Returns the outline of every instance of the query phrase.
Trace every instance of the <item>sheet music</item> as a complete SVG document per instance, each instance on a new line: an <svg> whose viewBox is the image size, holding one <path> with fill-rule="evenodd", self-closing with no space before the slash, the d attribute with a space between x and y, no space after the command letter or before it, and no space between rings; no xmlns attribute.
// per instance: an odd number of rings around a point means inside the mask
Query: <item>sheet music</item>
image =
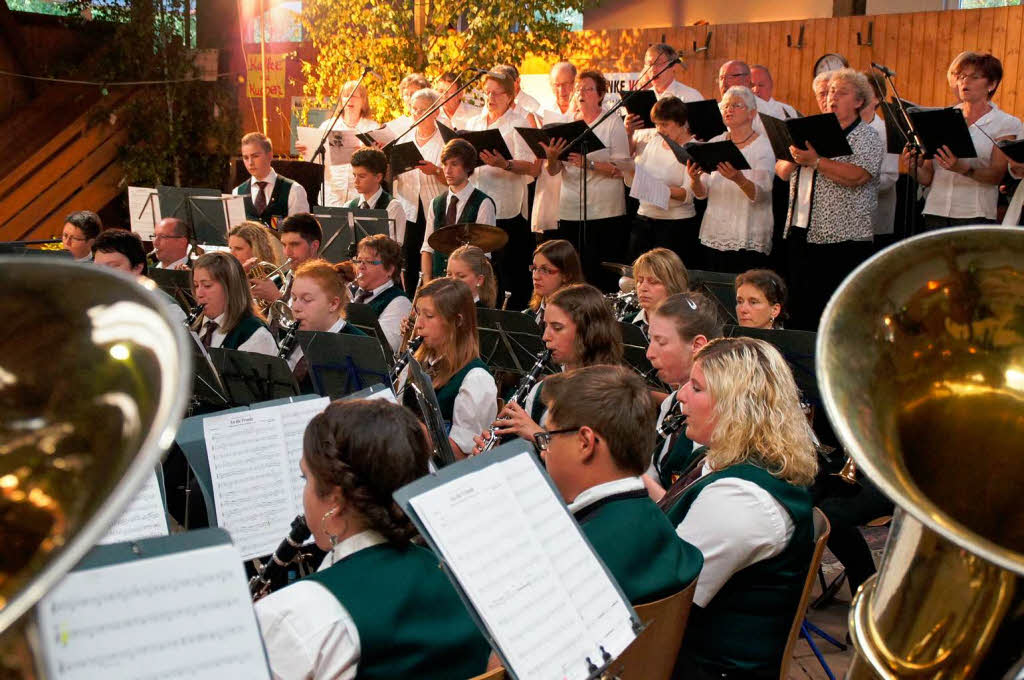
<svg viewBox="0 0 1024 680"><path fill-rule="evenodd" d="M384 146L396 139L397 135L392 129L386 126L378 129L368 131L365 133L382 146Z"/></svg>
<svg viewBox="0 0 1024 680"><path fill-rule="evenodd" d="M305 146L306 150L302 155L304 161L312 161L315 152L323 135L323 131L315 127L311 127L297 126L297 137L296 144Z"/></svg>
<svg viewBox="0 0 1024 680"><path fill-rule="evenodd" d="M226 220L229 231L233 227L247 220L245 209L244 196L233 194L221 194L225 200Z"/></svg>
<svg viewBox="0 0 1024 680"><path fill-rule="evenodd" d="M302 498L303 483L298 466L302 451L302 438L306 426L315 414L323 410L330 401L326 398L317 399L205 418L203 422L205 439L212 477L214 502L219 526L230 532L233 541L246 560L271 554L288 532L292 520L303 511Z"/></svg>
<svg viewBox="0 0 1024 680"><path fill-rule="evenodd" d="M670 190L668 185L658 180L644 170L642 166L636 164L629 195L641 201L650 203L664 210L668 208L670 196Z"/></svg>
<svg viewBox="0 0 1024 680"><path fill-rule="evenodd" d="M327 157L330 165L342 165L350 163L352 154L364 145L356 136L356 132L349 130L335 131L331 132L328 138L328 152Z"/></svg>
<svg viewBox="0 0 1024 680"><path fill-rule="evenodd" d="M446 483L410 500L411 505L426 527L518 677L543 680L583 679L588 676L586 657L601 666L600 646L616 657L635 639L628 607L530 455L525 453Z"/></svg>
<svg viewBox="0 0 1024 680"><path fill-rule="evenodd" d="M226 678L270 679L270 675L238 552L230 543L215 546L70 573L42 601L37 609L43 654L53 680L91 680L103 678L222 680Z"/></svg>
<svg viewBox="0 0 1024 680"><path fill-rule="evenodd" d="M123 511L121 516L108 530L105 536L98 541L99 545L169 535L169 530L163 500L160 493L158 476L154 473L148 479L131 502Z"/></svg>
<svg viewBox="0 0 1024 680"><path fill-rule="evenodd" d="M131 230L139 235L142 240L152 241L156 224L162 219L156 189L145 187L138 187L128 186L128 198Z"/></svg>

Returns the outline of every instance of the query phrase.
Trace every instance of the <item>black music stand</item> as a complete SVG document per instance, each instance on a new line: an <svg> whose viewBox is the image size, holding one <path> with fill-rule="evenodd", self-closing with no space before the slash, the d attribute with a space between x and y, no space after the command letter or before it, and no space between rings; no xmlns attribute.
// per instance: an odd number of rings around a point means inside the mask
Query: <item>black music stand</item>
<svg viewBox="0 0 1024 680"><path fill-rule="evenodd" d="M345 315L346 323L350 324L378 341L390 367L394 362L393 358L394 353L379 323L379 318L370 305L365 303L350 303L346 306Z"/></svg>
<svg viewBox="0 0 1024 680"><path fill-rule="evenodd" d="M233 406L247 406L253 403L300 395L300 390L285 360L275 356L221 348L209 348L209 354L213 365L220 375L226 389L229 402Z"/></svg>
<svg viewBox="0 0 1024 680"><path fill-rule="evenodd" d="M735 279L738 274L695 270L690 269L689 274L692 290L706 294L716 302L723 319L730 323L737 323L735 308Z"/></svg>
<svg viewBox="0 0 1024 680"><path fill-rule="evenodd" d="M790 366L797 386L804 400L816 406L821 404L815 368L816 332L781 329L763 329L743 327L736 325L725 325L723 334L728 337L749 337L764 340L777 348Z"/></svg>
<svg viewBox="0 0 1024 680"><path fill-rule="evenodd" d="M293 180L302 186L306 191L308 203L311 207L316 205L318 200L324 175L323 164L289 159L273 159L272 168L281 176ZM236 156L231 159L228 191L232 191L236 187L242 184L249 176L242 159Z"/></svg>
<svg viewBox="0 0 1024 680"><path fill-rule="evenodd" d="M313 213L320 223L323 231L323 247L320 252L320 256L335 264L354 256L355 247L362 238L378 234L389 236L392 232L392 226L386 210L365 209L342 207L317 207Z"/></svg>
<svg viewBox="0 0 1024 680"><path fill-rule="evenodd" d="M228 396L228 391L207 350L193 330L188 333L192 339L193 368L192 399L188 412L189 416L212 412L227 408L231 405Z"/></svg>
<svg viewBox="0 0 1024 680"><path fill-rule="evenodd" d="M406 384L402 391L406 389L413 389L419 409L419 414L429 433L433 446L433 462L438 467L443 467L455 463L455 457L450 444L448 435L449 425L444 421L430 377L425 373L419 363L413 358L408 362L406 377ZM404 403L401 394L397 396L399 403Z"/></svg>
<svg viewBox="0 0 1024 680"><path fill-rule="evenodd" d="M156 283L158 287L172 298L188 313L195 304L192 292L192 271L158 268L153 267L148 270L148 276Z"/></svg>
<svg viewBox="0 0 1024 680"><path fill-rule="evenodd" d="M357 392L375 384L387 384L389 368L383 351L378 341L374 337L335 333L300 331L296 335L309 366L310 375L317 394L335 399Z"/></svg>
<svg viewBox="0 0 1024 680"><path fill-rule="evenodd" d="M624 352L623 357L625 362L651 386L663 391L671 392L657 377L657 373L646 356L649 341L640 326L627 322L618 322L622 335Z"/></svg>
<svg viewBox="0 0 1024 680"><path fill-rule="evenodd" d="M542 331L531 316L521 312L484 308L477 308L477 315L481 360L491 368L521 375L527 373L535 362L538 354L547 349L541 337Z"/></svg>

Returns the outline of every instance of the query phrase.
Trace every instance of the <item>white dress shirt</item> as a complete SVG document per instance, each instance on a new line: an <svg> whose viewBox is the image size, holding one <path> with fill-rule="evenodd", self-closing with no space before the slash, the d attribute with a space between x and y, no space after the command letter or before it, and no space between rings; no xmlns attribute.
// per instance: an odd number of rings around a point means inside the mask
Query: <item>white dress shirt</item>
<svg viewBox="0 0 1024 680"><path fill-rule="evenodd" d="M668 208L664 209L651 203L640 201L638 214L651 219L666 220L676 220L694 217L695 211L690 179L685 166L680 163L665 141L660 136L652 139L636 157L636 165L643 168L646 173L655 179L671 187L683 187L688 191L684 201L669 197Z"/></svg>
<svg viewBox="0 0 1024 680"><path fill-rule="evenodd" d="M453 130L465 129L468 121L480 115L481 109L462 100L453 115L449 116L443 106L439 111L438 121Z"/></svg>
<svg viewBox="0 0 1024 680"><path fill-rule="evenodd" d="M400 200L393 197L385 208L389 218L394 223L388 225L391 230L390 237L394 240L400 243L404 243L404 239L406 228L406 213ZM379 187L377 191L369 197L361 195L358 196L360 208L364 202L372 209L383 193L383 187Z"/></svg>
<svg viewBox="0 0 1024 680"><path fill-rule="evenodd" d="M493 376L483 368L473 368L465 376L455 399L451 426L449 436L465 454L471 452L475 445L473 438L489 428L497 414L497 388Z"/></svg>
<svg viewBox="0 0 1024 680"><path fill-rule="evenodd" d="M183 258L180 259L166 265L159 261L153 268L160 269L176 269L182 265L187 265L189 261L189 257L187 253Z"/></svg>
<svg viewBox="0 0 1024 680"><path fill-rule="evenodd" d="M485 193L496 203L496 219L509 219L519 216L527 217L527 187L532 177L515 173L483 164L476 168L470 179L475 186ZM499 130L514 160L533 161L536 157L514 127L531 127L525 117L516 113L510 108L492 124L488 124L486 110L467 123L467 130L482 130L494 128Z"/></svg>
<svg viewBox="0 0 1024 680"><path fill-rule="evenodd" d="M625 214L625 195L622 177L613 177L588 169L587 176L587 218L593 220L617 217ZM622 119L612 115L595 128L594 133L606 148L587 153L586 160L603 163L630 158L628 137ZM564 161L561 169L562 181L559 203L559 219L570 221L581 220L581 186L582 170ZM545 166L541 172L548 172Z"/></svg>
<svg viewBox="0 0 1024 680"><path fill-rule="evenodd" d="M351 680L356 677L361 650L359 633L352 618L340 601L321 584L308 580L301 580L267 596L254 604L257 621L261 631L274 680ZM369 530L346 538L325 557L318 570L323 571L353 553L384 543L386 539L379 533Z"/></svg>
<svg viewBox="0 0 1024 680"><path fill-rule="evenodd" d="M329 160L329 148L326 155L324 168L327 196L321 198L323 205L330 207L341 207L357 195L353 183L351 164L330 165ZM365 133L380 127L375 121L368 118L361 118L354 128L347 125L343 118L339 118L333 130L338 131L350 130L359 133ZM318 127L322 130L327 130L331 120L327 119Z"/></svg>
<svg viewBox="0 0 1024 680"><path fill-rule="evenodd" d="M277 344L271 332L265 326L260 326L250 337L237 348L240 351L276 356L278 352ZM212 320L219 325L212 334L210 347L217 348L222 346L227 334L222 327L226 316L224 313ZM205 333L205 325L210 319L203 315L203 322L197 331L200 337Z"/></svg>
<svg viewBox="0 0 1024 680"><path fill-rule="evenodd" d="M560 195L562 180L562 172L551 176L543 166L536 182L536 187L531 217L531 227L533 232L542 232L557 229L558 223ZM563 112L557 107L543 109L538 115L542 126L550 124L571 122L573 118L569 112Z"/></svg>
<svg viewBox="0 0 1024 680"><path fill-rule="evenodd" d="M800 117L798 112L790 105L776 100L772 98L766 101L758 97L756 101L757 108L759 112L783 120L790 118Z"/></svg>
<svg viewBox="0 0 1024 680"><path fill-rule="evenodd" d="M736 183L723 177L717 170L702 178L707 192L708 201L700 232L700 242L706 246L723 251L745 249L767 254L771 251L773 228L772 196L775 156L767 136L762 134L740 151L752 169L741 171L745 177L755 184L755 198L752 202ZM722 141L728 138L723 134L710 141Z"/></svg>
<svg viewBox="0 0 1024 680"><path fill-rule="evenodd" d="M646 487L640 476L630 476L599 484L585 490L576 496L568 506L570 512L575 513L603 499L613 495L642 490Z"/></svg>
<svg viewBox="0 0 1024 680"><path fill-rule="evenodd" d="M432 199L446 191L446 186L440 177L426 174L415 168L394 178L393 186L394 194L401 202L407 221L415 221L421 205L424 211L428 213ZM410 133L411 140L419 151L424 160L440 167L441 163L440 158L444 143L439 130L435 129L434 133L424 144L420 144L415 132Z"/></svg>
<svg viewBox="0 0 1024 680"><path fill-rule="evenodd" d="M654 90L657 98L660 99L670 96L674 96L685 102L692 102L701 101L705 99L699 90L688 86L677 80L673 80L666 89L659 93L655 88Z"/></svg>
<svg viewBox="0 0 1024 680"><path fill-rule="evenodd" d="M306 190L299 182L293 180L287 201L287 216L302 212L309 212L309 205ZM272 168L269 173L261 180L253 176L250 177L250 197L255 205L260 189L258 181L264 181L268 184L264 189L264 197L268 206L279 174ZM237 194L240 186L235 189Z"/></svg>
<svg viewBox="0 0 1024 680"><path fill-rule="evenodd" d="M401 342L401 332L400 327L402 320L408 316L412 308L412 302L406 297L395 297L385 308L379 316L378 321L387 340L393 351L397 351ZM390 280L374 289L369 297L362 302L367 304L394 285L394 281Z"/></svg>
<svg viewBox="0 0 1024 680"><path fill-rule="evenodd" d="M456 221L460 218L475 187L470 183L468 183L456 193L449 186L445 199L446 213L453 197L459 199L456 208ZM493 200L484 200L478 211L475 223L495 226L495 206ZM435 223L433 211L428 205L427 210L425 233L421 252L434 253L433 248L428 244L428 239L438 227ZM479 167L476 172L480 171Z"/></svg>
<svg viewBox="0 0 1024 680"><path fill-rule="evenodd" d="M874 215L873 224L874 234L892 234L894 230L894 224L896 212L896 202L897 198L895 186L899 175L899 154L895 154L886 152L883 158L879 179L878 206ZM884 144L887 138L886 125L883 117L876 114L868 124L875 129Z"/></svg>
<svg viewBox="0 0 1024 680"><path fill-rule="evenodd" d="M290 369L294 370L295 367L304 354L300 343L296 342L296 343L292 351L287 360ZM325 332L334 333L339 333L346 326L346 321L340 318Z"/></svg>
<svg viewBox="0 0 1024 680"><path fill-rule="evenodd" d="M676 529L676 534L702 551L704 559L693 600L696 605L706 608L732 575L753 564L781 554L794 534L795 526L788 512L773 496L753 482L737 478L724 478L707 485L699 494ZM706 462L701 475L710 473L710 469Z"/></svg>

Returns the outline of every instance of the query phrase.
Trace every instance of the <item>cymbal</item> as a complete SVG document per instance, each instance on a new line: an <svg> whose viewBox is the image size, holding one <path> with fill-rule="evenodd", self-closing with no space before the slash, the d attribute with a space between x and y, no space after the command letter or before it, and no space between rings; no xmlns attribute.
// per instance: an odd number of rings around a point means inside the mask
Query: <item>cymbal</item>
<svg viewBox="0 0 1024 680"><path fill-rule="evenodd" d="M623 276L633 278L633 270L632 266L613 262L602 262L601 266L608 270L609 270Z"/></svg>
<svg viewBox="0 0 1024 680"><path fill-rule="evenodd" d="M503 229L488 225L472 223L466 223L448 226L437 230L428 238L428 244L436 251L445 255L449 255L462 245L475 245L485 252L491 252L501 248L508 242L508 235Z"/></svg>

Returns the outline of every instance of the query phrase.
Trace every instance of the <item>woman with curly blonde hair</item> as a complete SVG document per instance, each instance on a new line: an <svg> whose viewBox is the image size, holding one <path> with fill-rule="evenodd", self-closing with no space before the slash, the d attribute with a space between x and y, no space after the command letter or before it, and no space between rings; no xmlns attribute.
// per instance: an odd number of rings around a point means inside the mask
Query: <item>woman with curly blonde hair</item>
<svg viewBox="0 0 1024 680"><path fill-rule="evenodd" d="M688 383L677 393L686 421L686 437L706 447L706 459L699 479L686 487L666 510L680 537L701 549L705 560L696 589L690 624L679 655L686 677L778 677L790 627L800 599L814 548L811 485L818 465L811 429L799 405L797 389L789 368L777 349L764 341L743 337L714 339L697 352Z"/></svg>

